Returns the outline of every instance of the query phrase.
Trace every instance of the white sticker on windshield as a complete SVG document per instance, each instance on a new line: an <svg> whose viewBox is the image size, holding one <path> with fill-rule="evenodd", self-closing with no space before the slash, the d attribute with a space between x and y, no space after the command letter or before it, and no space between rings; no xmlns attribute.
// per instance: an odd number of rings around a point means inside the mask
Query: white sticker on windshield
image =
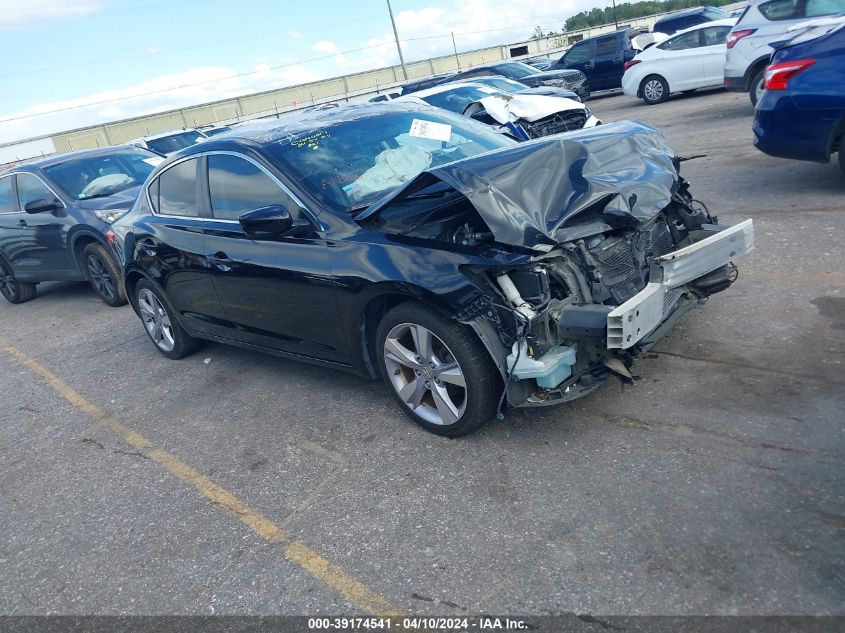
<svg viewBox="0 0 845 633"><path fill-rule="evenodd" d="M161 157L157 157L153 156L155 157L151 157L143 159L143 163L144 162L154 167L158 166L160 164L165 160Z"/></svg>
<svg viewBox="0 0 845 633"><path fill-rule="evenodd" d="M451 125L438 123L417 119L413 119L409 134L411 137L415 137L441 141L449 142L451 134Z"/></svg>

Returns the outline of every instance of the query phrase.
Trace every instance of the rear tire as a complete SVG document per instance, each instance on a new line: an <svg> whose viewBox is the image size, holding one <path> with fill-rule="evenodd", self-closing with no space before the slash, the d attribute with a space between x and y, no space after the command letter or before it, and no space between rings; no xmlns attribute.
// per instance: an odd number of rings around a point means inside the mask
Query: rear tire
<svg viewBox="0 0 845 633"><path fill-rule="evenodd" d="M105 304L114 307L125 305L127 301L121 273L114 259L101 244L95 242L86 246L83 251L83 265L85 269L86 276L97 294Z"/></svg>
<svg viewBox="0 0 845 633"><path fill-rule="evenodd" d="M10 265L6 263L4 259L0 259L0 292L11 304L20 304L32 300L36 295L36 285L33 283L21 282L16 279Z"/></svg>
<svg viewBox="0 0 845 633"><path fill-rule="evenodd" d="M170 359L177 360L185 357L196 351L200 345L199 341L189 336L181 326L175 316L176 311L158 288L144 278L136 285L134 293L134 300L146 332L156 348L161 354Z"/></svg>
<svg viewBox="0 0 845 633"><path fill-rule="evenodd" d="M457 437L471 433L494 417L502 387L499 373L483 345L469 327L445 318L429 306L414 302L407 302L395 307L384 316L377 330L375 352L383 378L389 390L405 413L427 431L447 437Z"/></svg>
<svg viewBox="0 0 845 633"><path fill-rule="evenodd" d="M658 75L650 75L643 79L640 86L640 93L644 102L648 105L654 105L662 103L668 99L669 93L669 88L668 84L664 78Z"/></svg>
<svg viewBox="0 0 845 633"><path fill-rule="evenodd" d="M753 107L755 107L762 93L762 85L764 73L764 69L760 69L754 76L751 81L749 88L749 96Z"/></svg>

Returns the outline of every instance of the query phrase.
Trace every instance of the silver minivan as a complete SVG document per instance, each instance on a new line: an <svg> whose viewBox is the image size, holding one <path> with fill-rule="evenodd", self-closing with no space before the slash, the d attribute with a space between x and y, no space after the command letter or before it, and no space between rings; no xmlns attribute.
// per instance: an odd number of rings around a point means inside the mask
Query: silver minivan
<svg viewBox="0 0 845 633"><path fill-rule="evenodd" d="M763 89L762 85L763 73L773 50L769 44L781 40L788 29L809 19L841 13L845 13L845 0L750 0L748 5L729 34L727 42L727 53L724 71L724 85L729 91L748 92L754 106Z"/></svg>

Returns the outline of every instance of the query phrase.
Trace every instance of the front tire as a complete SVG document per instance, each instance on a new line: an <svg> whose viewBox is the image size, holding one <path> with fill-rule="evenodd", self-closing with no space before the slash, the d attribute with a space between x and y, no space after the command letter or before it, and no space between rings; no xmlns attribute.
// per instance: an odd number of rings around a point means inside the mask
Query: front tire
<svg viewBox="0 0 845 633"><path fill-rule="evenodd" d="M188 335L175 318L175 311L164 296L162 292L145 278L136 285L134 294L136 305L146 332L158 351L167 358L177 360L186 357L198 349L199 342Z"/></svg>
<svg viewBox="0 0 845 633"><path fill-rule="evenodd" d="M127 300L120 272L115 260L100 243L91 243L83 249L83 258L86 275L94 290L104 303L112 307L118 307L126 304Z"/></svg>
<svg viewBox="0 0 845 633"><path fill-rule="evenodd" d="M376 339L378 357L384 381L404 412L426 430L442 436L457 437L471 433L494 417L502 387L499 373L483 345L467 326L447 319L428 306L409 301L396 307L386 314L378 328Z"/></svg>
<svg viewBox="0 0 845 633"><path fill-rule="evenodd" d="M644 102L649 105L654 105L662 103L668 99L669 93L669 88L668 84L664 78L658 75L651 75L643 79L640 88L640 93Z"/></svg>
<svg viewBox="0 0 845 633"><path fill-rule="evenodd" d="M36 287L34 283L29 283L18 281L15 277L10 265L0 258L0 292L10 303L15 304L24 303L36 297Z"/></svg>

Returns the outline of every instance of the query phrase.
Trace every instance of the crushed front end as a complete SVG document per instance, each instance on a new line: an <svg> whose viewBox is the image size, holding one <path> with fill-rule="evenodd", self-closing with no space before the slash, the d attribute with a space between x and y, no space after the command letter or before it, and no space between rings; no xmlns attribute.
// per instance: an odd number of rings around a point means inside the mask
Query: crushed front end
<svg viewBox="0 0 845 633"><path fill-rule="evenodd" d="M751 219L727 228L690 194L688 184L679 174L681 163L658 130L636 122L618 122L572 133L545 137L431 169L367 212L371 225L388 232L462 247L480 255L483 263L466 263L460 270L478 292L452 316L475 330L498 367L504 383L503 401L512 407L545 405L571 400L589 393L611 375L631 383L629 370L635 358L663 337L687 311L727 288L738 278L734 261L753 251L754 237ZM412 221L417 204L424 208L423 220Z"/></svg>

